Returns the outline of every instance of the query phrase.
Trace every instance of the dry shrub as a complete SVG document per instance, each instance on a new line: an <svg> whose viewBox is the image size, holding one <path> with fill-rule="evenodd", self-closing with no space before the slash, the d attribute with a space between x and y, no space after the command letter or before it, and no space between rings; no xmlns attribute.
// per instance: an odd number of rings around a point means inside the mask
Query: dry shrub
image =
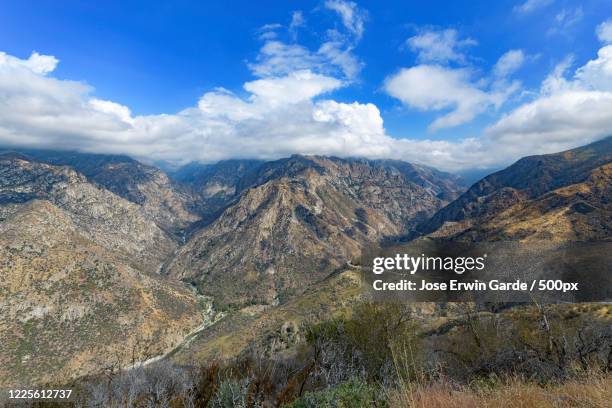
<svg viewBox="0 0 612 408"><path fill-rule="evenodd" d="M568 381L562 384L542 386L532 382L527 382L516 378L510 379L494 387L472 388L465 386L457 386L449 382L441 381L429 385L407 384L389 391L389 408L447 408L462 407L469 408L473 407L536 408L560 408L581 407L604 408L609 407L612 400L612 376L593 375L586 379Z"/></svg>

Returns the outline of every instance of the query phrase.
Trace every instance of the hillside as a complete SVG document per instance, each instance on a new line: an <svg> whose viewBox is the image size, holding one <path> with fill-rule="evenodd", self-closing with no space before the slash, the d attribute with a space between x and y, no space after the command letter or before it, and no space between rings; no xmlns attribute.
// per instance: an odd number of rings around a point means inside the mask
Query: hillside
<svg viewBox="0 0 612 408"><path fill-rule="evenodd" d="M170 233L176 234L200 218L199 203L199 197L197 193L184 185L173 180L165 173L158 168L141 163L127 156L115 155L91 154L86 153L42 150L20 150L19 153L25 158L41 163L57 166L66 166L86 177L89 182L114 193L128 201L139 205L144 213L161 228Z"/></svg>
<svg viewBox="0 0 612 408"><path fill-rule="evenodd" d="M164 269L165 273L196 285L202 293L213 296L222 305L276 304L304 290L306 286L325 277L351 260L359 257L363 246L405 232L446 204L442 197L453 197L460 188L451 176L399 162L356 160L345 160L335 158L294 156L287 159L265 163L239 181L243 194L213 222L196 232L186 244L180 248Z"/></svg>
<svg viewBox="0 0 612 408"><path fill-rule="evenodd" d="M176 248L176 243L150 218L142 207L88 182L84 176L67 167L39 163L21 155L12 154L0 156L0 304L0 377L2 385L13 385L67 378L96 372L110 364L127 364L131 361L162 353L204 321L202 301L181 283L162 278L154 273L160 265Z"/></svg>
<svg viewBox="0 0 612 408"><path fill-rule="evenodd" d="M419 230L432 236L466 240L489 240L554 241L559 243L573 241L609 240L612 229L612 207L609 200L612 190L612 136L592 144L560 153L523 158L508 168L486 177L475 184L455 201L439 211L429 220L419 226Z"/></svg>

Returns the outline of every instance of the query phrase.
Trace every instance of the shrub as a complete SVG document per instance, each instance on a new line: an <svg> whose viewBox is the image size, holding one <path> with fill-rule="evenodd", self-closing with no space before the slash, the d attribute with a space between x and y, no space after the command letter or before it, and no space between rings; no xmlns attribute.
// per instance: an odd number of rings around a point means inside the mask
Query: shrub
<svg viewBox="0 0 612 408"><path fill-rule="evenodd" d="M314 346L319 370L330 386L353 377L357 377L369 381L387 383L396 373L394 351L400 348L408 348L414 351L413 356L419 354L420 342L418 337L419 329L418 324L411 318L410 313L403 305L397 304L363 303L355 307L352 317L345 319L339 319L312 326L307 333L307 340Z"/></svg>
<svg viewBox="0 0 612 408"><path fill-rule="evenodd" d="M248 379L237 380L229 379L221 382L215 394L209 404L209 408L246 408L251 406L248 402L248 393L249 383Z"/></svg>
<svg viewBox="0 0 612 408"><path fill-rule="evenodd" d="M385 406L384 401L381 397L380 391L375 387L359 380L355 379L351 379L340 384L335 387L316 392L308 392L302 397L284 407L297 408L357 408L362 407Z"/></svg>

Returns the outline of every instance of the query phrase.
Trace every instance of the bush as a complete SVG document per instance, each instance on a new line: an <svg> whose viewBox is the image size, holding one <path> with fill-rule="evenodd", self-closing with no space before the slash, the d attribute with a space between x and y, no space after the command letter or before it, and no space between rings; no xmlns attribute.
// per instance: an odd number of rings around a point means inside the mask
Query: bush
<svg viewBox="0 0 612 408"><path fill-rule="evenodd" d="M466 383L493 376L519 376L543 383L561 381L586 374L590 371L606 372L612 368L612 334L608 320L600 320L586 313L576 313L570 308L559 306L543 306L529 307L502 314L477 313L465 305L465 315L454 321L442 334L431 336L431 347L436 349L439 361L443 366L445 373L457 381Z"/></svg>
<svg viewBox="0 0 612 408"><path fill-rule="evenodd" d="M209 408L246 408L247 406L251 406L248 402L248 393L249 383L248 379L236 380L229 379L222 382L219 386L215 394L209 404Z"/></svg>
<svg viewBox="0 0 612 408"><path fill-rule="evenodd" d="M419 325L411 318L410 312L403 305L394 304L364 303L357 306L350 318L334 320L313 326L307 331L307 339L314 348L319 370L327 383L326 385L333 385L354 377L373 382L388 383L397 373L396 362L397 350L411 350L411 367L420 364L415 356L420 355ZM408 367L408 363L401 366Z"/></svg>
<svg viewBox="0 0 612 408"><path fill-rule="evenodd" d="M353 408L379 406L385 406L384 401L381 397L379 390L373 386L356 379L352 379L338 385L338 386L317 392L307 392L303 397L284 407L297 408Z"/></svg>

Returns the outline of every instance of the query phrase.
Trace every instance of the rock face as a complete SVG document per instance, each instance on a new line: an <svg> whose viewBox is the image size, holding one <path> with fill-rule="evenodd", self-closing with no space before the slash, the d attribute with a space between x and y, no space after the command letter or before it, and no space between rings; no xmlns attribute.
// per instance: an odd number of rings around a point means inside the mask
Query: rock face
<svg viewBox="0 0 612 408"><path fill-rule="evenodd" d="M171 175L174 179L190 187L198 196L197 209L202 218L192 229L196 229L213 221L227 206L236 201L247 186L243 183L243 179L263 165L264 161L254 160L227 160L212 164L205 165L197 163L192 163L182 167Z"/></svg>
<svg viewBox="0 0 612 408"><path fill-rule="evenodd" d="M81 174L68 167L48 165L20 157L0 156L0 203L4 207L14 208L19 205L35 199L47 201L62 209L66 215L80 229L81 233L94 242L121 255L134 264L144 266L144 270L154 270L176 247L176 243L148 217L145 208L126 200L107 190L92 184Z"/></svg>
<svg viewBox="0 0 612 408"><path fill-rule="evenodd" d="M0 152L0 344L0 385L51 382L94 373L109 365L120 366L168 351L204 322L210 307L182 280L195 284L201 293L213 295L218 304L248 305L275 305L292 297L358 256L364 245L407 231L459 193L457 179L447 174L401 162L354 160L297 156L272 162L230 160L209 166L188 166L171 179L162 171L124 156L26 150L19 152Z"/></svg>
<svg viewBox="0 0 612 408"><path fill-rule="evenodd" d="M55 380L61 383L72 377L96 372L109 364L126 365L133 359L139 360L166 351L202 322L201 300L183 284L160 277L156 272L161 264L176 248L177 244L151 217L146 207L127 200L96 184L91 184L85 176L68 167L41 163L23 155L9 154L0 157L0 345L0 385L22 385Z"/></svg>
<svg viewBox="0 0 612 408"><path fill-rule="evenodd" d="M486 177L475 184L455 201L435 214L431 219L419 226L420 230L433 236L474 241L489 240L551 241L555 242L609 240L612 232L612 205L610 201L612 194L612 136L583 147L555 154L525 157L506 169Z"/></svg>
<svg viewBox="0 0 612 408"><path fill-rule="evenodd" d="M265 163L243 177L237 187L244 192L216 220L197 231L187 243L179 249L163 270L169 275L195 284L202 293L213 294L219 304L239 306L251 304L276 304L304 290L306 286L326 277L336 269L359 257L362 248L385 237L404 233L417 223L429 217L446 203L446 198L455 196L459 189L454 178L446 174L400 162L356 160L345 160L333 158L293 156L287 159Z"/></svg>
<svg viewBox="0 0 612 408"><path fill-rule="evenodd" d="M66 378L98 372L107 365L123 365L168 351L204 322L206 307L187 282L202 294L212 296L218 306L241 307L243 316L258 310L289 310L293 301L313 288L335 281L350 261L356 261L364 248L387 238L422 233L435 237L470 241L499 240L558 243L577 241L610 240L612 225L612 137L584 147L556 154L524 158L506 169L481 180L464 193L459 178L428 168L399 161L344 159L301 155L269 162L234 160L207 166L191 165L177 171L174 180L158 169L126 157L74 153L29 151L0 153L0 365L0 386L51 381L65 382ZM231 336L231 324L227 323L221 337ZM248 330L257 331L258 323Z"/></svg>
<svg viewBox="0 0 612 408"><path fill-rule="evenodd" d="M161 228L167 232L173 234L179 233L200 218L198 208L200 199L197 193L191 189L170 179L164 172L157 168L143 164L127 156L113 155L90 154L71 152L63 152L24 150L22 156L34 159L38 162L58 166L67 166L86 177L89 182L116 194L126 200L139 205L146 216L152 220Z"/></svg>

